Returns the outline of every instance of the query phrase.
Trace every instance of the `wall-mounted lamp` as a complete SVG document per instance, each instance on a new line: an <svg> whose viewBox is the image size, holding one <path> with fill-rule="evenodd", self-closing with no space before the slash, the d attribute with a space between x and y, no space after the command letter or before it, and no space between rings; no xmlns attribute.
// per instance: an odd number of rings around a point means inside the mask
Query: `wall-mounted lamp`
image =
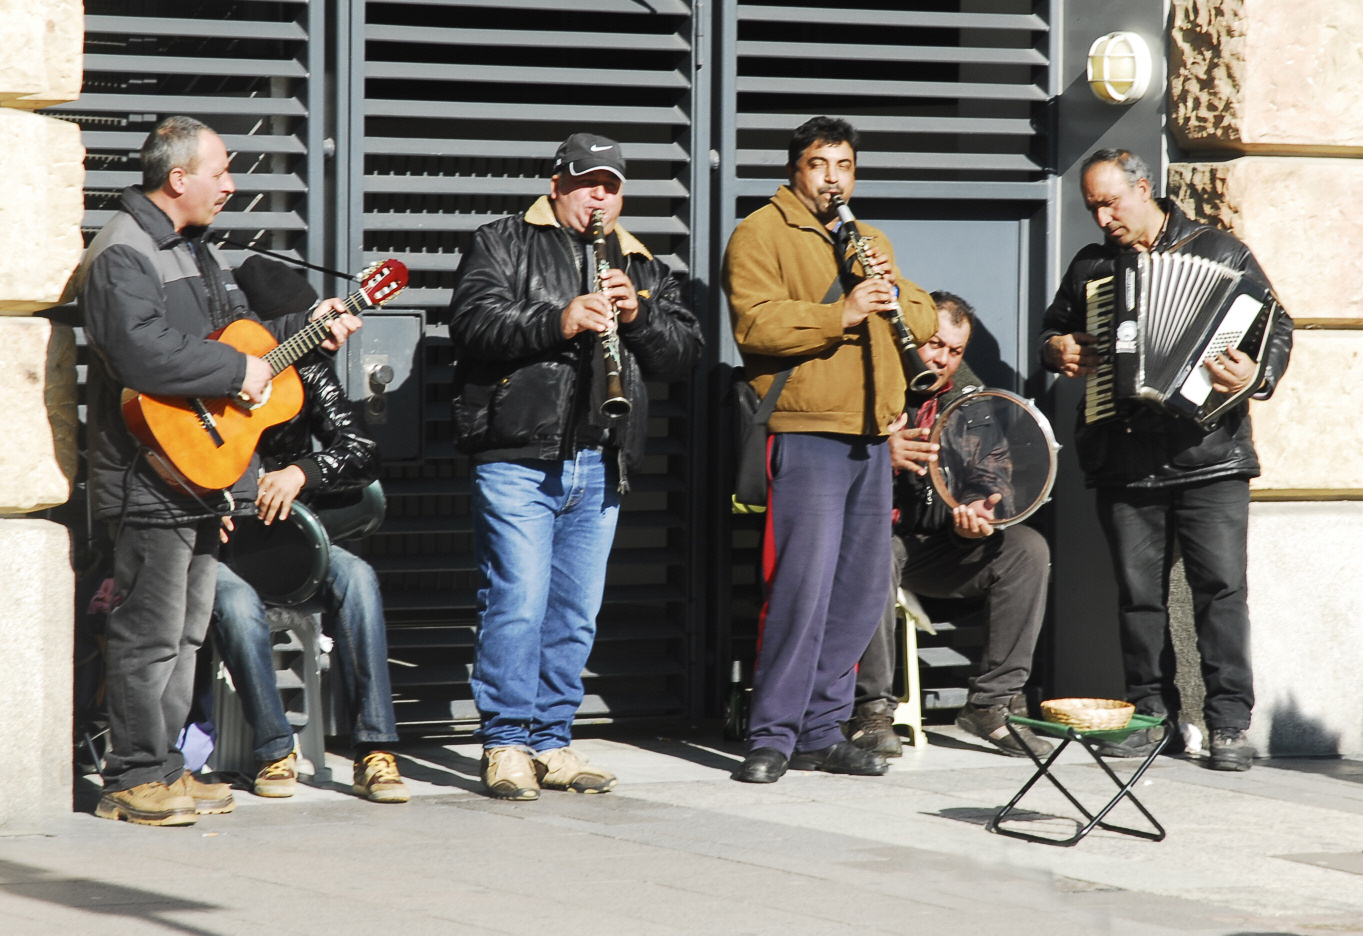
<svg viewBox="0 0 1363 936"><path fill-rule="evenodd" d="M1087 55L1087 79L1094 94L1102 101L1112 104L1128 104L1139 100L1148 89L1153 71L1152 57L1147 43L1135 32L1119 31L1102 36L1093 42Z"/></svg>

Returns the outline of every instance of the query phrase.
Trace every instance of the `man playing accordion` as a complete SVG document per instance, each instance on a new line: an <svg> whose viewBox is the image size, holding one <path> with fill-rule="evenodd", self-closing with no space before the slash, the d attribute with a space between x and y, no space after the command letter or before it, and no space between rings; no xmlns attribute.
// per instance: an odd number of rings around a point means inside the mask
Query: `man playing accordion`
<svg viewBox="0 0 1363 936"><path fill-rule="evenodd" d="M1149 405L1120 409L1113 418L1087 423L1081 413L1076 449L1089 487L1096 488L1099 519L1111 552L1118 586L1121 639L1128 698L1140 713L1167 716L1178 711L1168 627L1167 593L1175 540L1180 546L1194 600L1196 631L1206 689L1204 716L1211 737L1209 767L1224 770L1249 770L1255 751L1245 736L1253 703L1246 576L1249 479L1260 474L1246 401L1205 425ZM1071 263L1045 316L1040 337L1042 362L1048 369L1070 377L1093 375L1103 359L1086 327L1086 286L1113 273L1121 256L1128 251L1199 256L1237 271L1266 288L1269 282L1248 248L1232 235L1192 221L1170 200L1155 197L1149 166L1127 150L1102 149L1091 155L1081 167L1083 201L1104 233L1104 241L1083 247ZM1287 366L1292 343L1292 320L1283 312L1271 324L1261 368L1246 354L1233 348L1205 362L1214 392L1231 395L1248 390L1258 371L1257 400L1269 397ZM1123 745L1106 744L1104 754L1143 757L1162 739L1163 727L1133 733Z"/></svg>

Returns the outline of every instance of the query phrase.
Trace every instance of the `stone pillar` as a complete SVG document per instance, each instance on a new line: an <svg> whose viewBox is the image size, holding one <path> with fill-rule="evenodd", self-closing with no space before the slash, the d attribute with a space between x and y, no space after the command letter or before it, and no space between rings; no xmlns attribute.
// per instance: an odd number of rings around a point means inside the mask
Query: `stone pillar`
<svg viewBox="0 0 1363 936"><path fill-rule="evenodd" d="M0 654L0 784L0 833L32 832L44 821L70 812L72 781L72 672L74 595L67 528L46 520L0 519L0 594L5 596L0 622L4 635L4 652Z"/></svg>
<svg viewBox="0 0 1363 936"><path fill-rule="evenodd" d="M1363 61L1356 49L1363 27L1363 5L1354 0L1315 0L1306 7L1292 0L1174 0L1170 56L1171 130L1192 158L1170 166L1169 193L1190 215L1228 229L1251 247L1297 325L1291 366L1272 400L1252 403L1256 447L1265 471L1252 485L1249 557L1249 584L1257 702L1250 736L1265 754L1363 754L1363 698L1357 691L1357 674L1363 666L1363 643L1353 639L1357 559L1363 554L1363 448L1353 427L1363 410L1363 221L1350 206L1363 192Z"/></svg>
<svg viewBox="0 0 1363 936"><path fill-rule="evenodd" d="M0 556L0 629L6 646L0 659L0 834L35 830L45 820L70 812L72 773L72 670L74 581L67 528L45 520L15 518L66 502L78 467L75 344L73 329L25 315L57 305L82 252L83 154L78 126L31 111L78 97L82 77L83 7L76 0L7 0L3 5L7 51L0 61L0 394L6 402L5 443L0 449L0 518Z"/></svg>
<svg viewBox="0 0 1363 936"><path fill-rule="evenodd" d="M57 305L84 249L80 226L83 214L84 153L78 125L50 117L0 106L0 315L30 313Z"/></svg>
<svg viewBox="0 0 1363 936"><path fill-rule="evenodd" d="M0 319L0 397L6 401L6 439L0 450L0 515L30 513L67 502L78 465L76 402L76 355L73 329L42 318L16 317Z"/></svg>

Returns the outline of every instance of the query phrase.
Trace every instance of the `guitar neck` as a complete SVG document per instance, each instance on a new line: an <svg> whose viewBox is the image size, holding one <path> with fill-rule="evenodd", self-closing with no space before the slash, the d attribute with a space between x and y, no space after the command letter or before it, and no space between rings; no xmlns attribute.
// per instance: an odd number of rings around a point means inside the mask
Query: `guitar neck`
<svg viewBox="0 0 1363 936"><path fill-rule="evenodd" d="M273 374L277 375L292 365L300 358L320 345L331 336L330 325L341 313L332 309L307 324L295 334L264 355L263 359L270 364ZM345 311L360 315L371 305L363 290L357 290L344 299Z"/></svg>

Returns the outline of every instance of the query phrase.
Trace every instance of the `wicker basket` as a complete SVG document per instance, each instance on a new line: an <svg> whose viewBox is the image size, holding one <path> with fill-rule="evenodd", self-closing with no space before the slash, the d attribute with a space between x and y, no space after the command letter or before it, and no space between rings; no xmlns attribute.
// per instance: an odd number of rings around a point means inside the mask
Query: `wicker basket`
<svg viewBox="0 0 1363 936"><path fill-rule="evenodd" d="M1071 698L1044 701L1040 704L1044 720L1067 725L1076 729L1092 731L1121 729L1127 726L1135 709L1131 703L1108 699L1080 698Z"/></svg>

